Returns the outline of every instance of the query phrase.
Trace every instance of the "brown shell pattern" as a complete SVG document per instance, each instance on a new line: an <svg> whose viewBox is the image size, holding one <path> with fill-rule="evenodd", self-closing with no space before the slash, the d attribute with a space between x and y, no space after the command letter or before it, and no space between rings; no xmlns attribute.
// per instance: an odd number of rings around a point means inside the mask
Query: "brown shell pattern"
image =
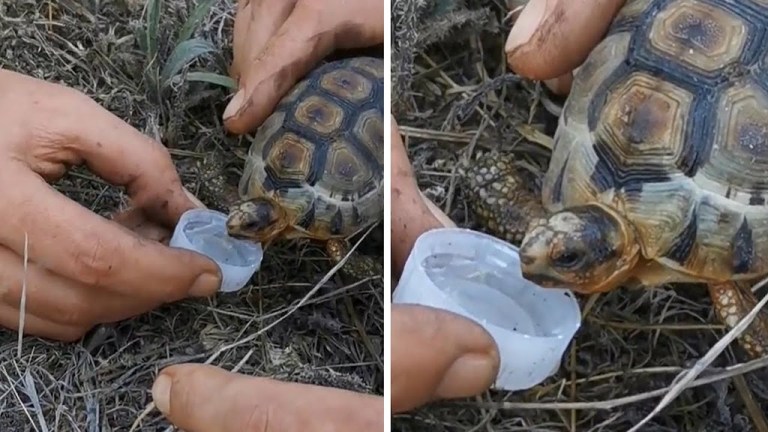
<svg viewBox="0 0 768 432"><path fill-rule="evenodd" d="M292 222L301 235L322 239L352 234L379 220L383 213L384 136L383 125L383 60L374 58L360 57L329 62L310 73L279 103L274 112L258 130L250 148L239 190L242 198L250 198L265 195L276 197L288 212Z"/></svg>
<svg viewBox="0 0 768 432"><path fill-rule="evenodd" d="M706 280L748 279L768 272L768 113L768 0L628 0L607 35L577 72L572 91L563 111L548 174L544 184L544 203L552 210L595 201L606 203L620 210L637 229L645 256L687 275Z"/></svg>

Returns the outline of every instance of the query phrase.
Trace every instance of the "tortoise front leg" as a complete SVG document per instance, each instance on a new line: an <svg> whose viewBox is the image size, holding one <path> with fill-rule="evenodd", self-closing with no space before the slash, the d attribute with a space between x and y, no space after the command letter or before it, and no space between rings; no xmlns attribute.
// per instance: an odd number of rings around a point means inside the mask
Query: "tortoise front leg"
<svg viewBox="0 0 768 432"><path fill-rule="evenodd" d="M545 218L547 213L541 202L541 191L538 177L519 165L512 154L491 152L469 162L467 167L459 168L460 180L467 200L468 208L475 216L476 221L481 225L481 229L489 234L519 246L529 229L530 225Z"/></svg>
<svg viewBox="0 0 768 432"><path fill-rule="evenodd" d="M729 282L721 284L709 284L709 291L716 313L720 321L730 329L737 325L740 320L747 315L758 302L751 290L751 284L744 282ZM739 338L739 342L750 357L755 358L761 357L768 352L768 313L761 310L752 322L745 330Z"/></svg>
<svg viewBox="0 0 768 432"><path fill-rule="evenodd" d="M357 280L365 279L370 277L379 276L383 276L383 266L381 262L370 256L362 254L355 250L340 269L344 274ZM331 239L326 242L326 252L334 262L338 263L346 256L350 248L346 240L340 239Z"/></svg>
<svg viewBox="0 0 768 432"><path fill-rule="evenodd" d="M230 207L239 200L237 186L228 183L226 176L226 162L223 155L220 152L214 151L205 156L197 165L197 169L200 176L199 183L199 199L211 209L227 213Z"/></svg>

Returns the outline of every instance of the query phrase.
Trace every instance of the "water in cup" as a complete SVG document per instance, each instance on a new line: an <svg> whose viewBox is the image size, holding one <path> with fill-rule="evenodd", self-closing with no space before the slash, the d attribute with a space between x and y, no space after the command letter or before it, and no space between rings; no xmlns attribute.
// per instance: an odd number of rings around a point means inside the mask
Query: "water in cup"
<svg viewBox="0 0 768 432"><path fill-rule="evenodd" d="M184 232L188 239L197 249L213 259L230 265L241 266L249 265L252 259L252 252L246 251L233 242L229 239L224 227L213 223L213 221L200 221L190 221L184 228Z"/></svg>
<svg viewBox="0 0 768 432"><path fill-rule="evenodd" d="M523 285L520 272L495 257L486 256L472 257L455 253L437 253L426 257L421 264L427 276L438 288L451 297L470 314L480 320L485 320L481 324L487 323L523 334L533 336L548 336L549 331L545 330L535 318L547 313L541 306L541 298L537 299L535 293L521 289Z"/></svg>

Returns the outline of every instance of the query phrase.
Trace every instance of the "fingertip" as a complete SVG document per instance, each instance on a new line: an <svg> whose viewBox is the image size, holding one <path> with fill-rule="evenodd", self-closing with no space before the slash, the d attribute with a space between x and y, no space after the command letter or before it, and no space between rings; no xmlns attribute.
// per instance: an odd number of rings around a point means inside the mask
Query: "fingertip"
<svg viewBox="0 0 768 432"><path fill-rule="evenodd" d="M208 207L201 201L185 187L182 187L184 194L187 198L194 206L195 207L201 209L205 209Z"/></svg>
<svg viewBox="0 0 768 432"><path fill-rule="evenodd" d="M544 81L544 84L555 94L559 96L563 96L567 95L570 91L573 81L573 74L570 72L565 73L565 74L555 78L549 79Z"/></svg>
<svg viewBox="0 0 768 432"><path fill-rule="evenodd" d="M412 333L435 336L439 334L439 338L449 341L452 348L456 350L460 355L471 352L485 354L497 351L496 344L489 332L478 323L455 313L446 310L420 305L398 305L392 309L392 321L404 327Z"/></svg>
<svg viewBox="0 0 768 432"><path fill-rule="evenodd" d="M240 135L252 132L256 130L266 118L266 112L274 108L282 94L275 92L264 92L259 90L266 84L263 81L255 90L246 92L246 88L241 88L236 94L227 106L223 115L223 123L226 130L231 134Z"/></svg>
<svg viewBox="0 0 768 432"><path fill-rule="evenodd" d="M511 69L520 75L530 79L547 80L559 77L571 71L584 61L589 53L604 35L616 14L624 3L624 0L543 0L529 2L519 16L508 36L505 48L508 63Z"/></svg>
<svg viewBox="0 0 768 432"><path fill-rule="evenodd" d="M505 51L508 63L511 69L521 75L531 79L543 79L540 65L535 61L536 57L530 58L530 52L536 49L540 49L540 39L534 39L534 35L541 31L540 26L551 9L551 1L546 0L528 2L519 15L508 35L505 45ZM542 72L546 75L546 70Z"/></svg>
<svg viewBox="0 0 768 432"><path fill-rule="evenodd" d="M167 416L170 411L170 403L173 380L168 374L161 373L156 379L151 390L153 401L160 412Z"/></svg>
<svg viewBox="0 0 768 432"><path fill-rule="evenodd" d="M498 371L500 360L495 342L488 332L475 322L448 311L419 305L395 305L392 310L392 409L398 412L408 410L433 400L471 396L486 390L493 382Z"/></svg>
<svg viewBox="0 0 768 432"><path fill-rule="evenodd" d="M535 1L529 2L524 6L509 33L505 45L505 51L508 53L513 53L521 47L529 42L543 20L551 2L547 0Z"/></svg>
<svg viewBox="0 0 768 432"><path fill-rule="evenodd" d="M210 269L199 276L193 284L188 293L191 297L209 297L215 295L221 287L222 276L217 265L213 264L215 268ZM206 258L206 260L211 261Z"/></svg>
<svg viewBox="0 0 768 432"><path fill-rule="evenodd" d="M141 250L128 251L127 256L138 257L132 267L146 279L154 275L152 283L147 280L142 284L137 284L135 294L157 299L165 303L169 303L189 298L211 297L217 293L221 285L222 276L219 266L212 259L198 252L178 247L169 246L158 242L149 241Z"/></svg>
<svg viewBox="0 0 768 432"><path fill-rule="evenodd" d="M226 122L231 119L237 115L240 111L244 101L245 95L245 88L240 88L235 94L228 104L223 114L223 118Z"/></svg>
<svg viewBox="0 0 768 432"><path fill-rule="evenodd" d="M497 349L484 352L476 353L468 353L460 357L448 368L434 393L434 399L447 399L469 397L479 394L487 390L496 380L500 364L500 360Z"/></svg>
<svg viewBox="0 0 768 432"><path fill-rule="evenodd" d="M208 365L188 363L168 366L160 371L154 382L151 390L153 401L158 410L173 423L180 427L203 427L199 424L202 419L207 418L205 405L201 405L201 393L221 387L221 377L217 375L218 369Z"/></svg>

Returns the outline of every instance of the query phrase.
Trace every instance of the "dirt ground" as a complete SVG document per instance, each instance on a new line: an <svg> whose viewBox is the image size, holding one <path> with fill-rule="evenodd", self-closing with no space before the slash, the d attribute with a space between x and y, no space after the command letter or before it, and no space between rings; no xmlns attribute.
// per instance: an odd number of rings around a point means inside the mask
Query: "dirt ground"
<svg viewBox="0 0 768 432"><path fill-rule="evenodd" d="M252 285L241 291L206 300L181 302L117 324L97 328L80 343L60 344L31 337L24 338L22 352L17 352L16 334L0 330L0 431L128 431L136 421L138 431L161 431L170 426L155 409L138 421L151 399L150 388L159 368L180 362L206 362L243 373L377 394L383 393L383 300L381 279L350 281L335 275L309 295L333 266L318 245L300 241L269 248ZM231 55L231 34L235 1L163 0L158 15L145 13L145 0L20 0L0 3L0 60L2 67L78 88L138 129L160 140L170 149L186 187L196 193L201 185L195 164L210 152L223 152L230 161L232 183L237 181L248 142L245 137L226 136L219 120L230 94L225 81L204 74L225 74ZM127 205L124 193L78 168L56 185L57 189L104 216ZM380 235L364 240L362 251L380 256L383 246ZM214 3L194 20L196 4ZM203 40L184 43L185 48L171 54L178 45L192 37ZM148 63L148 53L157 52L157 61ZM160 17L155 26L151 16Z"/></svg>
<svg viewBox="0 0 768 432"><path fill-rule="evenodd" d="M547 162L546 136L552 137L557 118L545 108L561 101L549 99L538 84L518 79L505 66L503 47L511 22L504 18L510 10L504 0L395 0L393 8L393 111L402 129L422 190L462 226L476 228L454 170L461 159L493 148L514 153L541 173ZM393 431L627 431L654 410L677 375L693 366L726 333L713 314L706 290L701 285L666 287L654 290L621 290L598 297L591 306L581 297L584 321L557 374L532 390L517 392L490 391L476 398L434 404L414 412L396 416ZM768 406L768 392L764 359L748 363L740 347L732 343L695 381L640 430L645 431L768 431L764 415ZM526 1L510 0L513 7Z"/></svg>

